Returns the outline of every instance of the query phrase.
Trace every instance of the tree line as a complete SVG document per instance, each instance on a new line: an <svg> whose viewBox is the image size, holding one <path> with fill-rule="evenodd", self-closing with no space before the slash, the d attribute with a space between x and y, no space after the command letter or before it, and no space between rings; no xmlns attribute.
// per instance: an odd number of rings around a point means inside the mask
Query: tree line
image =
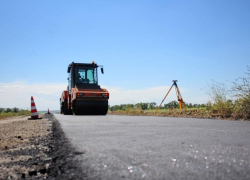
<svg viewBox="0 0 250 180"><path fill-rule="evenodd" d="M27 111L27 110L16 108L18 107L13 107L15 108L0 108L0 113L4 113L3 112L7 113L12 112L17 113L23 111Z"/></svg>
<svg viewBox="0 0 250 180"><path fill-rule="evenodd" d="M130 104L123 104L111 106L109 106L109 109L110 111L125 110L129 108L134 109L151 110L156 109L158 107L156 103L154 102L148 102L144 103L140 102L142 103ZM164 105L159 108L161 109L172 109L179 108L179 104L178 102L174 100L175 101L170 101L169 103L165 104ZM185 103L186 107L189 108L203 108L207 106L206 104L199 104Z"/></svg>

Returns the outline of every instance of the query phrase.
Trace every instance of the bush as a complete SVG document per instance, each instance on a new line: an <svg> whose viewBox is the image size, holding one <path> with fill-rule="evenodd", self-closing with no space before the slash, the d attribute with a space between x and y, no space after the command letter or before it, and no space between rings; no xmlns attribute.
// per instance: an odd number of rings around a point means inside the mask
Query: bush
<svg viewBox="0 0 250 180"><path fill-rule="evenodd" d="M250 119L250 95L243 97L238 99L238 100L235 101L235 105L234 109L233 116L235 119Z"/></svg>
<svg viewBox="0 0 250 180"><path fill-rule="evenodd" d="M250 119L250 67L248 66L246 74L247 74L247 77L241 77L237 79L233 82L234 85L232 86L231 91L237 99L235 102L235 107L233 115L236 119Z"/></svg>
<svg viewBox="0 0 250 180"><path fill-rule="evenodd" d="M233 82L233 86L232 86L229 91L226 86L222 83L218 83L218 82L212 80L212 81L208 86L208 93L211 98L214 101L207 104L207 109L213 113L216 113L222 116L227 117L232 117L235 119L240 119L249 120L250 118L250 67L248 67L247 77L242 77L237 79Z"/></svg>

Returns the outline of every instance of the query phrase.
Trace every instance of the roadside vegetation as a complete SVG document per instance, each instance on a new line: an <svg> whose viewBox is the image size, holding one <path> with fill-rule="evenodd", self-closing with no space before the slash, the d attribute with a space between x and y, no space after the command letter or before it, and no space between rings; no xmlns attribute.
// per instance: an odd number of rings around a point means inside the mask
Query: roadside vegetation
<svg viewBox="0 0 250 180"><path fill-rule="evenodd" d="M147 103L127 104L115 105L109 107L109 114L130 115L160 116L179 117L187 117L210 118L226 119L241 120L250 120L250 67L247 67L246 77L241 77L232 82L232 86L228 88L225 84L217 82L213 80L207 85L206 90L211 100L205 104L199 104L185 103L186 107L181 110L179 108L179 103L176 101L172 101L160 107L156 113L157 104L154 102Z"/></svg>
<svg viewBox="0 0 250 180"><path fill-rule="evenodd" d="M29 110L25 110L14 107L15 108L0 108L0 119L7 118L5 117L20 116L26 116L30 115L30 111Z"/></svg>
<svg viewBox="0 0 250 180"><path fill-rule="evenodd" d="M179 103L176 101L172 101L168 103L159 108L157 112L156 113L157 107L156 103L152 102L153 103L146 103L128 104L124 104L112 106L109 107L109 114L128 115L134 115L155 116L159 116L180 117L204 117L208 118L211 117L207 109L207 105L205 104L196 104L188 103L186 104L186 108L182 110L179 109Z"/></svg>

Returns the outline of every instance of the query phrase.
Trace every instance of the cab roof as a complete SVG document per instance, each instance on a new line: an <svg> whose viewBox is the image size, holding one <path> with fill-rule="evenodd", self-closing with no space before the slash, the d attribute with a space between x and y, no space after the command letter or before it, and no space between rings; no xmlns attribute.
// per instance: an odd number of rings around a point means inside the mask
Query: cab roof
<svg viewBox="0 0 250 180"><path fill-rule="evenodd" d="M72 66L72 65L77 66L89 66L98 67L98 66L95 62L94 64L94 60L92 63L77 63L71 62L73 63L69 64L67 71L69 74Z"/></svg>

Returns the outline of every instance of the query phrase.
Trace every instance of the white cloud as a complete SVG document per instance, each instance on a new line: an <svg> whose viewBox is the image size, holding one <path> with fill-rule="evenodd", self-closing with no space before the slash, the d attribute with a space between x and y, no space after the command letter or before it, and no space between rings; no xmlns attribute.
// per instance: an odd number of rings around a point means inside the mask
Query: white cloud
<svg viewBox="0 0 250 180"><path fill-rule="evenodd" d="M30 100L31 96L33 96L38 110L47 110L48 107L51 110L59 110L60 106L59 101L62 91L66 89L67 85L66 83L58 84L54 83L48 84L30 84L23 82L18 82L14 83L0 83L0 89L6 89L4 90L0 90L0 107L9 108L16 107L24 109L30 108ZM133 103L134 104L140 102L155 102L159 105L168 91L170 87L169 86L149 87L145 89L136 89L132 90L121 87L117 87L101 86L107 89L110 93L109 105ZM199 95L184 88L184 89L180 88L184 101L190 103L205 103L209 100L207 96ZM173 100L177 100L174 88L173 88L166 99L163 104Z"/></svg>
<svg viewBox="0 0 250 180"><path fill-rule="evenodd" d="M22 89L27 87L28 86L18 85L9 85L5 86L2 87L6 88L17 88Z"/></svg>
<svg viewBox="0 0 250 180"><path fill-rule="evenodd" d="M159 87L151 87L146 89L136 90L131 90L119 87L109 87L105 88L110 92L110 103L111 105L118 104L125 104L130 103L134 104L140 102L154 102L158 101L158 102L162 100L169 88L168 86L163 86ZM169 99L173 98L173 94L171 92L169 95Z"/></svg>
<svg viewBox="0 0 250 180"><path fill-rule="evenodd" d="M145 89L135 90L131 90L119 87L106 87L106 88L110 93L110 99L109 104L112 105L121 104L125 104L129 103L133 104L141 102L155 102L159 105L169 90L171 88L168 86L161 86L157 87L150 87ZM184 102L193 103L206 103L209 99L205 96L198 96L198 95L191 92L186 89L180 88L180 91L182 95ZM164 104L174 100L177 100L174 87L173 87L163 103Z"/></svg>
<svg viewBox="0 0 250 180"><path fill-rule="evenodd" d="M63 90L65 90L67 86L67 84L55 84L57 83L51 84L30 84L23 82L17 82L13 83L0 83L0 89L5 88L4 93L1 93L0 96L1 101L0 102L0 107L5 107L3 108L11 107L9 108L16 107L24 109L30 109L31 101L31 96L33 96L38 110L47 110L47 108L50 108L51 110L55 110L60 108L59 99Z"/></svg>

